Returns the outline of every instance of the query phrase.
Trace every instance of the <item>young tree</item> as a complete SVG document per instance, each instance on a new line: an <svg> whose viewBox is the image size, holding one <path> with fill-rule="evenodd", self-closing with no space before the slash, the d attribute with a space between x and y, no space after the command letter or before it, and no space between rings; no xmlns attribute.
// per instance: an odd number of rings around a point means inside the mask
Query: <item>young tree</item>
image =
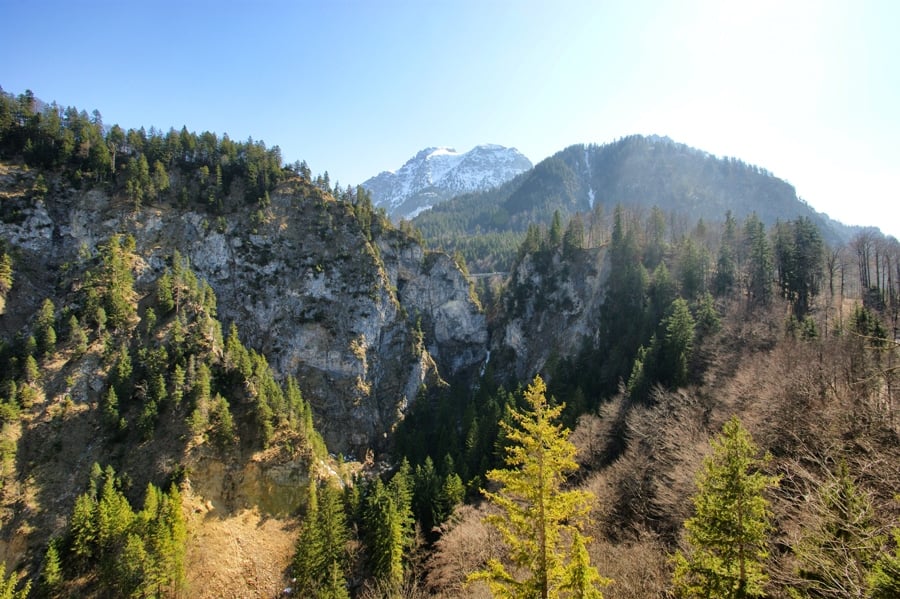
<svg viewBox="0 0 900 599"><path fill-rule="evenodd" d="M857 488L852 479L846 463L841 461L835 476L821 488L811 507L811 520L794 548L799 564L799 580L792 586L796 589L798 596L819 599L833 599L868 596L869 570L875 562L883 540L879 533L874 511L868 496Z"/></svg>
<svg viewBox="0 0 900 599"><path fill-rule="evenodd" d="M366 533L370 567L377 580L393 585L399 585L403 578L404 523L394 494L377 478L368 491L363 512L363 521Z"/></svg>
<svg viewBox="0 0 900 599"><path fill-rule="evenodd" d="M770 304L772 297L772 283L774 276L774 267L771 246L766 236L765 226L754 213L745 222L744 230L747 259L746 290L749 306L766 306Z"/></svg>
<svg viewBox="0 0 900 599"><path fill-rule="evenodd" d="M0 563L0 599L26 599L29 593L31 585L30 581L26 583L24 587L17 591L16 588L18 581L18 577L15 572L10 573L7 577L5 564Z"/></svg>
<svg viewBox="0 0 900 599"><path fill-rule="evenodd" d="M900 597L900 528L895 528L893 532L895 547L894 552L883 554L874 567L870 576L870 590L872 599L888 599Z"/></svg>
<svg viewBox="0 0 900 599"><path fill-rule="evenodd" d="M764 491L778 484L778 479L758 472L763 460L757 458L758 450L751 437L735 416L724 425L721 435L712 442L713 453L705 460L697 481L698 491L694 497L695 515L685 522L686 548L675 555L674 585L677 597L740 599L762 596L766 577L762 567L768 554L766 547L771 515Z"/></svg>
<svg viewBox="0 0 900 599"><path fill-rule="evenodd" d="M63 580L60 558L57 539L51 539L47 549L41 569L40 581L40 585L45 592L52 596L57 592Z"/></svg>
<svg viewBox="0 0 900 599"><path fill-rule="evenodd" d="M469 575L469 581L480 580L487 582L496 597L539 597L543 599L563 597L603 597L598 587L608 583L588 562L581 531L592 497L585 491L563 489L567 476L577 469L574 445L568 441L569 431L556 422L563 409L563 405L551 406L545 397L546 386L538 375L525 391L527 411L512 413L514 426L503 423L508 445L506 463L509 468L493 470L488 473L488 479L503 486L496 492L482 491L487 499L499 508L501 513L487 517L487 521L498 529L508 549L508 559L516 568L511 571L499 560L491 559L484 569ZM515 578L519 571L526 573L524 579Z"/></svg>

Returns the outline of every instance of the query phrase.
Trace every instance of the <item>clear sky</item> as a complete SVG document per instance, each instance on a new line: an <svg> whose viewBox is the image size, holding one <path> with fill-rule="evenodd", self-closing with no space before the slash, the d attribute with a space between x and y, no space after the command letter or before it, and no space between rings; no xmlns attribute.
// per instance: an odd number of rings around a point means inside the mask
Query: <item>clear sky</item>
<svg viewBox="0 0 900 599"><path fill-rule="evenodd" d="M535 163L574 143L606 143L633 133L664 135L720 156L733 156L765 168L794 185L802 199L843 222L877 226L900 237L900 1L757 0L742 2L687 0L652 2L641 0L450 0L192 1L0 0L0 86L10 94L32 89L39 98L88 110L99 109L107 124L214 131L242 141L250 136L281 147L285 161L306 159L314 173L328 170L331 180L354 185L383 170L395 170L422 147L450 146L462 151L484 142L516 147Z"/></svg>

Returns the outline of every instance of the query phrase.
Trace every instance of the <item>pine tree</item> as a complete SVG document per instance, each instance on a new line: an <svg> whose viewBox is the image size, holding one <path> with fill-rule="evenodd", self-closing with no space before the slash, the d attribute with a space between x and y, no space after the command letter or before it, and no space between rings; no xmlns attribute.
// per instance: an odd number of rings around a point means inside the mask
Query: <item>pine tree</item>
<svg viewBox="0 0 900 599"><path fill-rule="evenodd" d="M835 477L821 488L810 509L812 520L807 526L794 548L799 564L799 581L795 586L799 596L820 599L835 599L867 596L869 572L875 562L883 540L879 533L874 511L868 496L857 488L850 475L846 462L841 461Z"/></svg>
<svg viewBox="0 0 900 599"><path fill-rule="evenodd" d="M326 596L341 597L340 588L346 593L347 543L350 537L346 519L341 491L327 484L317 490L316 482L311 482L308 491L306 520L297 542L295 554L292 564L292 570L295 580L294 594L298 596Z"/></svg>
<svg viewBox="0 0 900 599"><path fill-rule="evenodd" d="M7 576L5 563L0 563L0 599L26 599L29 593L31 585L30 581L25 584L20 590L16 591L16 587L18 582L18 576L14 572Z"/></svg>
<svg viewBox="0 0 900 599"><path fill-rule="evenodd" d="M745 221L745 243L748 255L746 283L746 288L749 306L767 306L772 301L772 284L774 277L774 267L771 246L766 236L765 226L754 213Z"/></svg>
<svg viewBox="0 0 900 599"><path fill-rule="evenodd" d="M397 499L391 491L383 485L380 479L376 479L370 486L365 501L363 512L363 522L365 527L370 567L375 578L391 585L398 585L402 582L404 570L403 565L403 557L405 544L404 533L404 519L397 504Z"/></svg>
<svg viewBox="0 0 900 599"><path fill-rule="evenodd" d="M771 516L764 492L777 484L777 479L758 472L764 461L757 458L758 450L751 437L735 416L724 425L721 435L712 442L713 452L705 460L697 481L698 491L694 497L695 515L685 522L686 548L675 555L674 583L677 597L740 599L762 596L763 586L767 579L762 567L768 555L766 548Z"/></svg>
<svg viewBox="0 0 900 599"><path fill-rule="evenodd" d="M894 599L900 596L900 528L895 528L893 532L895 548L893 553L887 553L883 554L873 568L869 579L871 599Z"/></svg>
<svg viewBox="0 0 900 599"><path fill-rule="evenodd" d="M609 583L588 562L581 531L592 496L584 491L563 489L567 476L576 470L575 447L567 440L569 432L556 422L564 406L551 406L545 396L546 386L538 375L525 391L526 411L512 411L513 425L503 424L508 445L505 462L509 468L489 471L487 478L503 486L496 492L482 491L486 498L500 509L500 513L486 518L500 532L508 551L508 559L516 568L511 571L499 560L491 559L485 568L470 575L469 581L482 580L487 582L494 596L522 598L603 597L597 586ZM525 574L522 580L515 576L520 572Z"/></svg>
<svg viewBox="0 0 900 599"><path fill-rule="evenodd" d="M86 564L89 559L93 557L97 540L97 530L95 513L97 508L96 500L93 494L89 492L78 496L76 499L70 523L70 529L72 536L71 550L81 564Z"/></svg>
<svg viewBox="0 0 900 599"><path fill-rule="evenodd" d="M41 570L41 587L48 595L54 595L61 584L63 579L57 540L52 538L46 551Z"/></svg>
<svg viewBox="0 0 900 599"><path fill-rule="evenodd" d="M343 570L340 564L336 562L332 562L329 568L323 584L317 595L318 599L350 599L346 578Z"/></svg>
<svg viewBox="0 0 900 599"><path fill-rule="evenodd" d="M55 318L55 307L51 299L47 298L44 301L38 313L36 324L36 332L40 353L44 356L50 356L55 350L57 338L56 332L54 328Z"/></svg>
<svg viewBox="0 0 900 599"><path fill-rule="evenodd" d="M310 481L307 491L307 510L306 517L297 540L295 552L292 563L292 573L295 580L293 590L294 595L303 597L315 595L323 574L322 570L325 565L322 534L319 524L318 511L318 491L315 481Z"/></svg>
<svg viewBox="0 0 900 599"><path fill-rule="evenodd" d="M693 349L695 322L684 299L678 298L672 303L669 314L662 324L664 334L661 341L660 352L660 362L658 366L658 375L660 382L672 387L678 387L687 384L689 375L688 367Z"/></svg>
<svg viewBox="0 0 900 599"><path fill-rule="evenodd" d="M87 351L88 343L88 338L84 330L80 324L76 316L72 314L68 322L69 340L75 353L78 355L82 355Z"/></svg>

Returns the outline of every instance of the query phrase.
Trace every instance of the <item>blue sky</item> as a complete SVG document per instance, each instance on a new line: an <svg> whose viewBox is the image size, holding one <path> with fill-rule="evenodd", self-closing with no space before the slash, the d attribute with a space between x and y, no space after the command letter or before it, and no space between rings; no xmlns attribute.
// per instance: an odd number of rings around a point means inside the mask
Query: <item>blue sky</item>
<svg viewBox="0 0 900 599"><path fill-rule="evenodd" d="M328 171L332 181L355 184L383 170L394 170L424 146L450 146L463 151L483 142L514 146L536 162L573 143L605 143L633 133L663 135L721 156L734 156L761 166L794 184L803 200L847 223L877 225L900 236L900 38L894 30L900 21L900 2L769 1L737 2L682 0L675 2L622 1L390 0L149 2L1 0L0 85L11 94L31 89L42 99L102 112L105 122L130 127L187 128L278 144L286 161L305 159L314 172Z"/></svg>

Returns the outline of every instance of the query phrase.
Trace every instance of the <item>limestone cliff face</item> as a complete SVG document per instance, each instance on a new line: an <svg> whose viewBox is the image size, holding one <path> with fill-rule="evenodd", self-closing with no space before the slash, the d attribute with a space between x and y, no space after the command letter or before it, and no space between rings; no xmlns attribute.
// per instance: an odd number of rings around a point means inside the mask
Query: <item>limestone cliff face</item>
<svg viewBox="0 0 900 599"><path fill-rule="evenodd" d="M604 296L603 286L606 276L604 264L605 248L572 251L571 255L564 257L561 252L542 251L525 256L510 275L502 314L492 328L491 353L500 374L513 377L517 380L528 380L541 370L553 357L569 357L578 352L586 340L595 340L600 311Z"/></svg>
<svg viewBox="0 0 900 599"><path fill-rule="evenodd" d="M467 279L447 255L427 253L415 240L393 229L363 229L350 204L341 202L298 180L289 181L271 195L270 205L232 209L218 216L194 209L150 205L137 209L105 191L75 191L57 182L41 200L32 191L33 174L14 167L4 167L0 184L5 192L0 237L22 255L17 285L34 287L34 307L53 291L45 273L56 272L66 263L73 264L114 233L132 233L141 262L136 273L138 284L153 282L176 250L189 259L194 270L209 283L217 295L220 320L237 323L243 342L266 355L278 373L296 375L304 395L314 408L317 426L332 451L356 456L370 448L379 449L421 387L439 385L446 377L478 370L486 355L487 329L484 315L470 296Z"/></svg>

